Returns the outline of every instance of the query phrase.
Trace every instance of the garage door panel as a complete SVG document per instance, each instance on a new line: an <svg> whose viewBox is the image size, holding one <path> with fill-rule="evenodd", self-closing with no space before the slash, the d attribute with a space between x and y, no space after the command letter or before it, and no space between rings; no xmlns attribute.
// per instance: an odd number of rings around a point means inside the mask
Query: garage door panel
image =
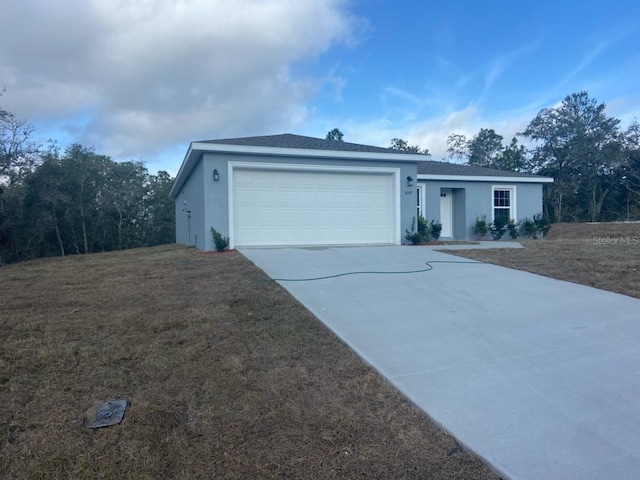
<svg viewBox="0 0 640 480"><path fill-rule="evenodd" d="M263 245L394 243L395 215L394 183L392 174L352 173L238 169L234 171L233 192L234 243L238 246Z"/></svg>

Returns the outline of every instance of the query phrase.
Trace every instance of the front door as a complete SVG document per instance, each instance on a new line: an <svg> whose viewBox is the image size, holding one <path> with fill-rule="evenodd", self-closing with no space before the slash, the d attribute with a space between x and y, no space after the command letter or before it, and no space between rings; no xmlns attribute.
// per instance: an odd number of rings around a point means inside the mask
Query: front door
<svg viewBox="0 0 640 480"><path fill-rule="evenodd" d="M452 189L441 189L440 198L440 221L442 225L441 237L452 238Z"/></svg>

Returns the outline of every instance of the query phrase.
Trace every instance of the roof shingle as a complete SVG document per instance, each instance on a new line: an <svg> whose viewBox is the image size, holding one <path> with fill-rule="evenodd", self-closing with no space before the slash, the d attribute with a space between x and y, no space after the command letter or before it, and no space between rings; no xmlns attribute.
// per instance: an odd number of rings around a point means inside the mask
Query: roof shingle
<svg viewBox="0 0 640 480"><path fill-rule="evenodd" d="M499 177L514 177L543 178L537 175L496 169L476 166L436 161L418 161L418 174L431 175L477 176L490 177L492 176Z"/></svg>
<svg viewBox="0 0 640 480"><path fill-rule="evenodd" d="M389 153L393 154L404 153L410 154L413 152L406 152L387 148L364 145L340 141L322 139L298 135L288 134L273 135L213 140L200 141L196 143L206 143L232 145L281 148L290 148L320 150L341 151L373 153Z"/></svg>
<svg viewBox="0 0 640 480"><path fill-rule="evenodd" d="M421 155L428 159L427 155L387 148L359 144L341 141L329 140L291 134L274 135L208 140L200 141L195 143L202 143L243 146L300 149L335 151L372 153ZM507 177L545 178L537 175L462 164L450 163L439 161L426 160L417 162L418 174L429 175L458 176Z"/></svg>

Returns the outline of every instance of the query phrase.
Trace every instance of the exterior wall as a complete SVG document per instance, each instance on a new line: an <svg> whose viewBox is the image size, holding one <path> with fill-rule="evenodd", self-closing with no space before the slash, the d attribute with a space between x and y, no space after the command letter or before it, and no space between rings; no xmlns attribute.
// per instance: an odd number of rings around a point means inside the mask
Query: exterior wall
<svg viewBox="0 0 640 480"><path fill-rule="evenodd" d="M388 161L286 157L271 155L256 155L204 152L194 167L176 198L176 242L188 245L193 245L202 250L215 250L210 230L211 226L227 237L231 237L229 211L229 196L230 161L252 163L291 164L324 167L352 167L398 169L399 173L399 187L396 195L399 200L400 228L399 237L402 243L406 243L405 233L416 214L417 190L417 164L413 161ZM491 222L493 209L492 186L512 187L516 188L516 221L542 212L542 183L528 183L504 182L498 177L493 181L421 180L420 184L424 186L424 200L423 211L426 220L440 220L440 190L444 188L452 190L453 236L457 239L474 239L473 225L477 216L486 215ZM216 183L212 177L214 169L218 170L220 179ZM406 180L409 175L413 178L414 185L409 187Z"/></svg>
<svg viewBox="0 0 640 480"><path fill-rule="evenodd" d="M429 182L424 183L425 201L424 208L423 206L424 217L427 221L434 220L440 220L440 188L440 184L436 184ZM454 201L453 207L455 216L455 209L456 205Z"/></svg>
<svg viewBox="0 0 640 480"><path fill-rule="evenodd" d="M473 226L477 217L485 214L489 223L492 219L493 205L493 186L516 187L515 199L516 222L542 212L542 184L530 183L502 182L498 177L495 181L490 182L456 181L436 181L432 180L422 181L425 189L425 219L429 220L433 219L440 220L440 188L452 189L453 197L453 226L454 238L460 240L474 240Z"/></svg>
<svg viewBox="0 0 640 480"><path fill-rule="evenodd" d="M216 250L210 230L212 226L225 237L230 237L228 207L228 181L229 177L228 158L234 156L224 156L205 153L203 156L202 163L204 167L204 197L203 204L205 205L204 220L204 226L207 233L203 249L207 251ZM218 182L213 181L213 170L217 168L220 178Z"/></svg>
<svg viewBox="0 0 640 480"><path fill-rule="evenodd" d="M203 163L201 159L192 171L175 200L176 230L176 242L189 246L193 245L200 249L206 248L205 221L205 183Z"/></svg>
<svg viewBox="0 0 640 480"><path fill-rule="evenodd" d="M467 234L466 230L469 221L466 208L467 210L466 196L467 190L463 188L452 188L453 198L453 224L452 226L454 239L467 239Z"/></svg>
<svg viewBox="0 0 640 480"><path fill-rule="evenodd" d="M417 163L407 163L402 165L400 175L400 192L397 193L400 195L400 208L401 212L400 225L400 235L401 243L406 244L410 242L405 239L405 230L409 228L412 220L416 215L417 199L418 191L416 187L418 183L417 180ZM406 180L409 175L413 178L413 186L409 187Z"/></svg>
<svg viewBox="0 0 640 480"><path fill-rule="evenodd" d="M527 217L531 218L534 215L539 214L543 212L543 186L540 184L518 184L517 188L518 196L517 212L518 220L521 220Z"/></svg>
<svg viewBox="0 0 640 480"><path fill-rule="evenodd" d="M205 152L199 164L202 168L198 175L201 180L197 180L205 187L202 196L202 203L205 207L202 230L206 233L203 243L198 239L198 247L207 250L215 249L211 236L209 232L211 225L224 236L231 237L229 229L229 162L275 163L286 164L350 167L362 167L395 168L400 170L400 191L396 192L400 200L400 211L401 241L405 242L404 231L408 228L416 210L417 164L414 162L319 159L310 159L302 157L287 157L210 153ZM213 182L213 169L218 169L220 177L219 182ZM406 179L410 175L413 179L413 186L408 188ZM193 228L193 212L192 214L192 230ZM193 180L189 177L188 184Z"/></svg>

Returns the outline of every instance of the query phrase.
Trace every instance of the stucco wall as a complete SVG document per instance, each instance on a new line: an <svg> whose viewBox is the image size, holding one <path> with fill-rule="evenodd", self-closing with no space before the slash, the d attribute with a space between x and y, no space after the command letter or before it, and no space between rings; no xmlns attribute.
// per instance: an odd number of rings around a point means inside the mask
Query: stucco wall
<svg viewBox="0 0 640 480"><path fill-rule="evenodd" d="M452 188L452 194L453 204L452 208L453 212L453 238L458 239L466 239L467 237L468 214L466 209L467 205L466 199L467 197L467 190L463 188Z"/></svg>
<svg viewBox="0 0 640 480"><path fill-rule="evenodd" d="M347 167L391 168L399 170L400 185L397 194L400 204L400 240L406 244L405 233L416 213L417 167L416 162L308 158L207 152L203 154L191 172L176 198L176 239L178 243L194 245L203 250L214 250L214 246L210 230L211 226L227 237L233 236L229 230L229 162L268 163ZM494 181L441 181L429 180L420 182L424 187L424 215L427 220L440 220L440 189L452 189L453 233L455 239L474 239L473 225L477 217L484 214L491 222L493 209L492 186L516 187L516 221L542 212L542 184L505 182L498 179ZM213 169L218 170L220 178L216 183L213 179ZM409 187L406 180L407 176L414 178L414 185Z"/></svg>
<svg viewBox="0 0 640 480"><path fill-rule="evenodd" d="M204 205L206 205L204 216L204 222L206 231L210 233L206 237L204 248L206 251L216 250L210 230L212 226L225 237L230 237L228 213L228 157L234 156L225 156L203 153L204 179ZM220 177L218 182L213 181L213 171L217 169Z"/></svg>
<svg viewBox="0 0 640 480"><path fill-rule="evenodd" d="M475 238L473 231L473 226L477 217L485 214L489 223L492 219L493 202L492 187L516 187L516 220L518 221L542 212L542 185L533 183L502 182L498 180L489 182L449 181L420 181L424 184L425 192L425 204L424 211L426 220L436 219L440 221L440 189L452 189L453 197L453 224L454 238L471 240Z"/></svg>
<svg viewBox="0 0 640 480"><path fill-rule="evenodd" d="M200 249L206 249L205 220L205 183L203 163L201 159L196 165L175 200L176 230L176 242L186 245L194 245Z"/></svg>
<svg viewBox="0 0 640 480"><path fill-rule="evenodd" d="M542 213L543 203L543 194L542 196L543 186L540 184L518 184L518 203L517 208L518 220L521 220L527 217L531 218L533 215Z"/></svg>

